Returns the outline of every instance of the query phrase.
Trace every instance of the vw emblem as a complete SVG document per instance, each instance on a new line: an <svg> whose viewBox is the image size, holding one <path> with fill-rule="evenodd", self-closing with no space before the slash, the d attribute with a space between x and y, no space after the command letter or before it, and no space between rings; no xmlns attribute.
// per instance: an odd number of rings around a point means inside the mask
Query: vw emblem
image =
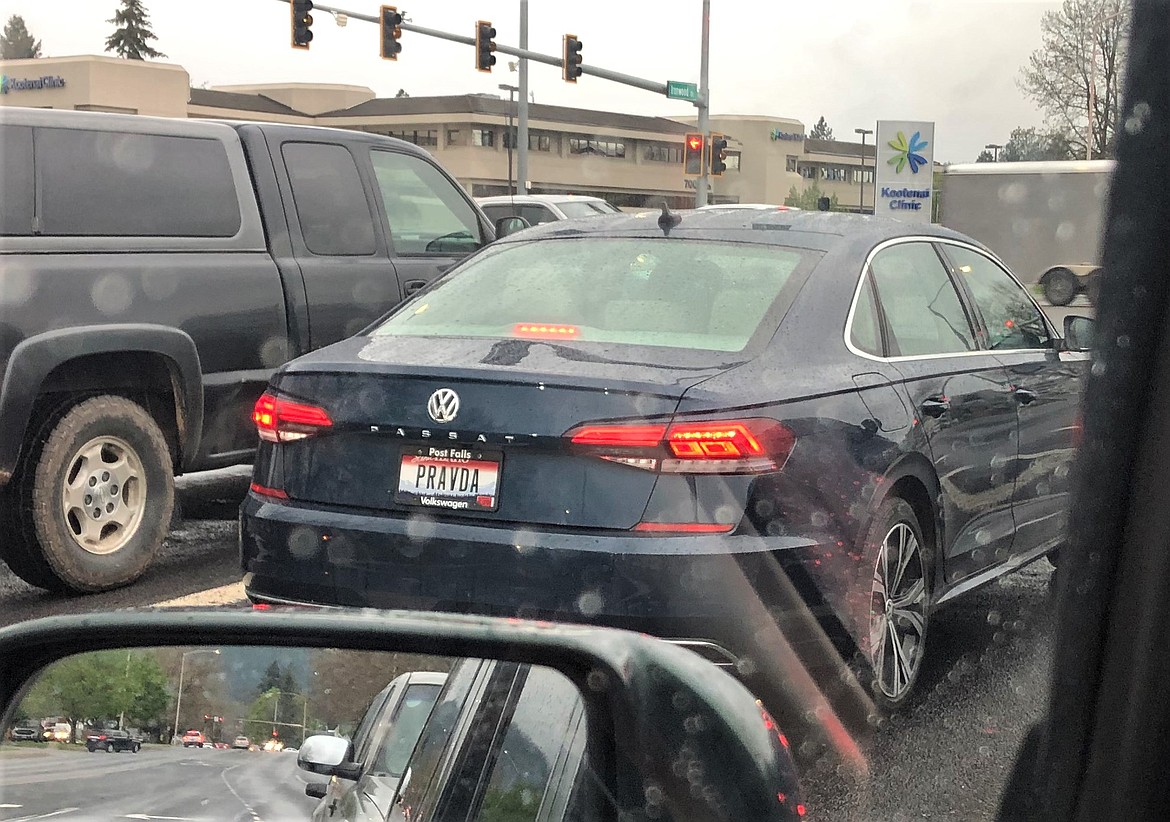
<svg viewBox="0 0 1170 822"><path fill-rule="evenodd" d="M460 402L458 394L453 390L448 388L444 388L435 391L430 397L427 404L427 410L430 417L437 423L450 423L455 419L458 413Z"/></svg>

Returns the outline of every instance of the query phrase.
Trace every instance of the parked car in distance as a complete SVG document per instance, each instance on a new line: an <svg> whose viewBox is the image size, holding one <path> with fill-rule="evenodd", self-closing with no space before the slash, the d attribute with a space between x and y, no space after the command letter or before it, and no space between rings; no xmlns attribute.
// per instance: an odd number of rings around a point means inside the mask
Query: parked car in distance
<svg viewBox="0 0 1170 822"><path fill-rule="evenodd" d="M87 735L86 742L87 750L92 753L101 750L111 753L123 751L129 751L137 754L141 748L141 741L127 731L112 729L99 731Z"/></svg>
<svg viewBox="0 0 1170 822"><path fill-rule="evenodd" d="M276 739L269 739L263 743L261 750L267 752L280 752L284 746L282 742Z"/></svg>
<svg viewBox="0 0 1170 822"><path fill-rule="evenodd" d="M42 730L39 724L25 722L23 723L18 723L11 728L9 732L9 738L13 741L27 741L40 742L45 741L42 736Z"/></svg>
<svg viewBox="0 0 1170 822"><path fill-rule="evenodd" d="M618 209L602 198L580 195L540 195L527 195L480 197L475 200L492 221L496 221L509 217L517 216L526 220L530 226L575 218L620 213Z"/></svg>
<svg viewBox="0 0 1170 822"><path fill-rule="evenodd" d="M425 151L401 140L350 130L264 123L220 122L3 106L0 110L4 195L0 200L0 468L0 556L16 575L34 586L57 591L92 592L128 584L146 570L168 531L174 505L173 474L250 462L256 445L251 410L273 369L285 360L353 335L467 255L493 241L497 231L461 187Z"/></svg>
<svg viewBox="0 0 1170 822"><path fill-rule="evenodd" d="M883 710L896 710L914 693L933 609L1062 546L1078 404L1089 354L1071 348L1005 266L975 241L943 228L841 213L726 210L646 217L618 215L524 231L484 250L362 335L293 361L277 371L256 412L262 442L241 516L241 553L247 594L256 602L457 610L609 624L689 644L715 661L735 666L761 697L789 677L780 658L761 647L759 637L789 629L787 591L795 587L836 645L837 654L817 654L825 688L839 687L850 664ZM303 550L306 537L345 543L344 567L333 550Z"/></svg>
<svg viewBox="0 0 1170 822"><path fill-rule="evenodd" d="M246 750L250 748L251 743L248 737L243 735L235 736L231 747L234 749L242 749Z"/></svg>
<svg viewBox="0 0 1170 822"><path fill-rule="evenodd" d="M297 766L310 772L332 777L328 783L309 783L305 794L323 799L311 817L316 822L325 822L333 817L336 809L342 809L343 822L371 822L384 820L396 794L407 763L447 677L445 673L420 671L405 673L397 677L372 699L351 740L329 735L309 736L298 753Z"/></svg>
<svg viewBox="0 0 1170 822"><path fill-rule="evenodd" d="M207 739L203 733L195 729L191 729L184 733L182 737L182 743L183 747L204 747L207 743Z"/></svg>

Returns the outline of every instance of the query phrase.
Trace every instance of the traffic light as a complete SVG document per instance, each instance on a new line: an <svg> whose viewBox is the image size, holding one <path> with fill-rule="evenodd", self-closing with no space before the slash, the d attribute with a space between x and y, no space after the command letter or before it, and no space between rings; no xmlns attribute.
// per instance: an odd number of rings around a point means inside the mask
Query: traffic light
<svg viewBox="0 0 1170 822"><path fill-rule="evenodd" d="M492 72L492 66L497 62L494 53L496 45L493 39L496 35L496 31L490 22L481 20L476 23L476 69L482 72Z"/></svg>
<svg viewBox="0 0 1170 822"><path fill-rule="evenodd" d="M582 44L576 35L566 34L563 38L563 79L567 82L576 83L578 78L583 74L581 66L582 62L581 50Z"/></svg>
<svg viewBox="0 0 1170 822"><path fill-rule="evenodd" d="M728 142L724 135L714 133L711 135L710 148L710 174L713 176L721 176L726 169L726 150Z"/></svg>
<svg viewBox="0 0 1170 822"><path fill-rule="evenodd" d="M308 50L313 36L311 29L313 19L310 13L313 8L313 0L291 0L290 4L291 24L291 46L295 48Z"/></svg>
<svg viewBox="0 0 1170 822"><path fill-rule="evenodd" d="M381 46L381 58L388 60L397 60L398 55L402 48L400 43L402 15L398 13L396 7L383 5L380 10Z"/></svg>
<svg viewBox="0 0 1170 822"><path fill-rule="evenodd" d="M698 177L702 175L704 163L704 136L700 133L687 133L684 140L684 175L690 177Z"/></svg>

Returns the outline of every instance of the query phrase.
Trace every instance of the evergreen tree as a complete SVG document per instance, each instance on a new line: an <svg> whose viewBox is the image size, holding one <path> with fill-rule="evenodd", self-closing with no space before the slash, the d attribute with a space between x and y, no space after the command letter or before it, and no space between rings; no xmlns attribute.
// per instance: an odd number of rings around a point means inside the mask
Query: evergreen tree
<svg viewBox="0 0 1170 822"><path fill-rule="evenodd" d="M126 59L141 60L148 58L161 58L167 56L152 47L148 41L158 39L149 26L149 15L141 0L122 0L122 5L107 22L115 24L116 29L106 40L106 51L111 51Z"/></svg>

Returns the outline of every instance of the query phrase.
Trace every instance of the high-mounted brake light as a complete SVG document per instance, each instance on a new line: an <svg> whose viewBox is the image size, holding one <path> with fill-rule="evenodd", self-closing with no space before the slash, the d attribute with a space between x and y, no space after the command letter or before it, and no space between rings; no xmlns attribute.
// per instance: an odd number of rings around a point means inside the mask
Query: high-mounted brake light
<svg viewBox="0 0 1170 822"><path fill-rule="evenodd" d="M775 420L750 418L750 419L683 422L668 424L617 425L593 424L580 426L568 432L571 443L598 457L643 469L668 473L760 473L777 470L783 467L796 443L795 433Z"/></svg>
<svg viewBox="0 0 1170 822"><path fill-rule="evenodd" d="M576 326L572 325L537 323L516 323L512 330L512 335L516 337L538 339L575 339L580 337L580 329Z"/></svg>
<svg viewBox="0 0 1170 822"><path fill-rule="evenodd" d="M260 439L271 442L288 442L300 440L312 436L321 430L332 426L332 420L324 409L317 406L292 401L266 391L258 400L254 408L253 417Z"/></svg>

